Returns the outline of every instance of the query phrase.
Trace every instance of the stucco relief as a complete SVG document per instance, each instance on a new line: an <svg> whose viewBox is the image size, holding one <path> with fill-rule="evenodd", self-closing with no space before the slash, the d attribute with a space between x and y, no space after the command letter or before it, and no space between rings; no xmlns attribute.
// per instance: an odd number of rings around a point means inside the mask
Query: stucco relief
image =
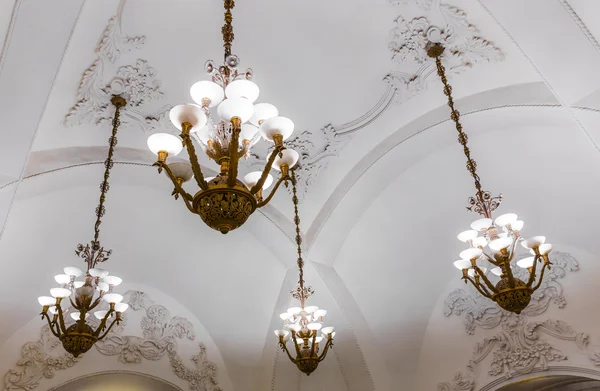
<svg viewBox="0 0 600 391"><path fill-rule="evenodd" d="M385 76L384 80L396 90L396 101L404 101L417 94L426 88L426 81L435 70L434 61L427 56L425 48L428 41L441 43L446 47L445 58L446 66L448 73L453 74L470 67L479 62L498 62L504 60L504 54L501 49L488 40L482 37L477 27L470 22L465 11L459 8L438 0L390 0L393 5L400 6L415 5L425 14L407 21L401 14L394 21L394 26L390 31L390 35L388 47L391 53L392 61L396 64L397 68ZM442 25L436 25L429 20L435 19L444 21Z"/></svg>
<svg viewBox="0 0 600 391"><path fill-rule="evenodd" d="M484 329L492 329L502 324L513 322L520 317L536 316L544 313L553 302L559 308L565 308L567 301L563 294L563 287L559 281L566 276L567 272L574 272L579 270L579 262L571 255L565 252L553 251L550 257L553 264L551 269L547 271L541 286L533 295L530 305L523 311L520 316L501 309L496 303L484 297L468 284L466 291L458 288L449 294L444 303L444 315L448 317L453 315L462 316L467 334L474 334L476 327L480 327ZM520 268L514 268L515 275L519 278L524 279L528 277L526 272ZM516 258L522 258L527 255L523 255Z"/></svg>
<svg viewBox="0 0 600 391"><path fill-rule="evenodd" d="M190 369L179 353L178 341L183 340L195 341L193 324L185 318L171 315L168 309L153 302L146 293L138 291L127 291L124 301L128 303L133 311L146 311L140 322L141 335L123 335L124 325L117 327L103 340L96 343L95 348L101 354L107 356L116 356L118 361L124 364L139 364L146 360L158 361L166 357L175 375L188 383L190 391L221 391L216 378L217 369L215 364L208 360L206 348L200 341L199 345L199 353L189 359L192 365ZM53 378L56 372L69 369L85 358L85 356L78 358L64 352L58 339L53 336L47 325L42 327L39 340L27 342L21 349L21 357L13 368L4 375L4 390L32 390L39 387L41 380Z"/></svg>

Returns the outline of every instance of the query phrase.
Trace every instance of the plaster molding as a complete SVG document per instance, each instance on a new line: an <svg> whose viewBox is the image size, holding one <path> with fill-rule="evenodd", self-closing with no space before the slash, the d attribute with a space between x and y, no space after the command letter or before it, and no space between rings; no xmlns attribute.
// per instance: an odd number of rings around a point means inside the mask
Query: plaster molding
<svg viewBox="0 0 600 391"><path fill-rule="evenodd" d="M438 0L389 0L393 5L400 6L415 5L425 14L407 21L401 14L394 21L394 27L390 30L390 34L388 47L391 53L392 61L399 67L384 77L384 81L396 90L396 102L402 102L422 92L426 87L427 80L435 70L435 61L427 56L425 48L427 42L439 42L446 47L445 58L448 74L455 74L467 69L480 62L501 62L505 56L502 50L491 42L481 37L479 29L468 20L467 13L461 9ZM443 20L444 26L436 26L429 20L434 17Z"/></svg>
<svg viewBox="0 0 600 391"><path fill-rule="evenodd" d="M491 357L487 365L487 375L492 376L498 376L502 375L504 380L530 373L534 371L548 371L551 367L551 363L565 362L568 358L565 353L549 342L548 337L573 343L579 353L586 354L592 365L600 367L600 347L590 345L588 334L575 331L564 321L550 319L543 321L527 322L524 317L516 317L514 321L503 324L503 330L475 344L472 358L469 362L465 371L456 373L453 380L438 383L438 391L474 391L476 387L477 376L479 368L487 357Z"/></svg>
<svg viewBox="0 0 600 391"><path fill-rule="evenodd" d="M443 308L445 317L454 315L463 317L466 334L473 335L477 326L486 329L492 329L498 326L513 322L517 319L530 316L537 316L546 312L552 303L563 309L568 304L563 294L563 287L558 280L564 278L568 272L579 271L579 262L569 253L554 251L550 256L553 266L547 272L539 289L535 291L528 307L519 316L502 309L494 302L484 297L469 285L467 290L457 289L451 292L445 300ZM524 269L514 268L515 277L527 280L528 274ZM523 254L516 259L525 258L528 254Z"/></svg>
<svg viewBox="0 0 600 391"><path fill-rule="evenodd" d="M171 107L164 107L155 113L146 113L143 109L144 104L163 99L163 94L160 81L157 77L157 72L146 60L138 59L134 64L124 65L114 69L122 54L132 51L141 49L145 43L145 36L128 37L123 34L121 28L121 6L117 15L110 19L95 50L96 57L91 66L84 71L76 96L77 101L65 118L65 125L70 126L77 126L87 123L99 125L111 122L114 110L109 100L112 95L123 94L128 100L127 106L123 109L122 124L126 126L136 124L146 132L150 132L157 128L165 126L165 117Z"/></svg>
<svg viewBox="0 0 600 391"><path fill-rule="evenodd" d="M600 51L600 45L592 33L591 33L586 25L575 11L566 0L559 0L561 4L569 15L581 30L596 50Z"/></svg>
<svg viewBox="0 0 600 391"><path fill-rule="evenodd" d="M145 360L159 361L166 356L175 375L188 383L190 391L222 391L217 382L216 375L217 369L215 364L207 359L206 346L200 342L198 354L190 358L194 365L190 370L178 352L178 340L186 339L191 341L195 340L194 325L185 318L171 315L166 307L154 303L146 293L138 291L127 291L124 296L132 311L146 311L140 322L142 336L132 335L123 335L124 324L114 328L108 336L94 345L99 353L106 356L117 356L117 360L124 364L138 364ZM62 350L60 341L52 335L47 325L41 328L39 340L26 342L21 349L21 357L14 368L8 370L4 377L4 390L32 390L38 387L43 379L52 379L57 371L67 370L75 365L85 357L76 358Z"/></svg>

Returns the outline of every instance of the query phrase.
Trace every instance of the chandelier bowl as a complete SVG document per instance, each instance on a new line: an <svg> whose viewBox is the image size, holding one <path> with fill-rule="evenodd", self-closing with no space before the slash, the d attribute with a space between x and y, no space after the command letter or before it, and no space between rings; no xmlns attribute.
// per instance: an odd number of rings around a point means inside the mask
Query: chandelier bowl
<svg viewBox="0 0 600 391"><path fill-rule="evenodd" d="M509 285L509 280L506 278L502 278L496 285L497 292L490 298L497 303L502 308L510 312L518 314L527 307L530 302L533 291L532 287L528 287L526 283L517 278L513 278L515 285L512 289Z"/></svg>
<svg viewBox="0 0 600 391"><path fill-rule="evenodd" d="M317 357L308 357L304 358L301 358L297 359L296 365L301 372L307 374L305 375L309 375L317 369L319 362L319 358Z"/></svg>
<svg viewBox="0 0 600 391"><path fill-rule="evenodd" d="M88 351L96 343L98 338L94 336L94 331L90 326L85 323L78 322L68 327L65 334L60 337L63 346L66 351L76 357Z"/></svg>

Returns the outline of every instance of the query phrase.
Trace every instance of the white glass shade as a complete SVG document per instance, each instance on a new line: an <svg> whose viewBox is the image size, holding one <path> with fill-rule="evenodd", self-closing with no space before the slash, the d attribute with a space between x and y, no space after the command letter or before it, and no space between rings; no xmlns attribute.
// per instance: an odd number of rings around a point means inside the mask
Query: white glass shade
<svg viewBox="0 0 600 391"><path fill-rule="evenodd" d="M474 230L469 230L461 232L457 236L458 240L465 242L465 243L478 237L478 231Z"/></svg>
<svg viewBox="0 0 600 391"><path fill-rule="evenodd" d="M545 243L545 237L543 236L536 236L522 241L521 243L524 248L531 249L535 247L539 246Z"/></svg>
<svg viewBox="0 0 600 391"><path fill-rule="evenodd" d="M103 300L109 303L119 303L123 300L123 296L119 294L114 293L111 293L103 295Z"/></svg>
<svg viewBox="0 0 600 391"><path fill-rule="evenodd" d="M49 312L53 315L58 314L58 308L57 310L56 306L53 306L49 308Z"/></svg>
<svg viewBox="0 0 600 391"><path fill-rule="evenodd" d="M281 152L281 156L278 155L275 159L272 168L280 171L281 165L286 164L288 165L290 169L295 166L299 159L299 153L294 150L290 149L286 149ZM270 157L270 156L274 151L267 157L267 161Z"/></svg>
<svg viewBox="0 0 600 391"><path fill-rule="evenodd" d="M94 315L97 319L102 320L106 315L108 311L104 310L99 310L101 311L96 311L95 310Z"/></svg>
<svg viewBox="0 0 600 391"><path fill-rule="evenodd" d="M108 276L109 272L106 270L98 268L93 268L88 270L89 274L93 277L98 278L103 278L107 276Z"/></svg>
<svg viewBox="0 0 600 391"><path fill-rule="evenodd" d="M297 324L288 324L284 326L284 327L290 330L297 332L301 330L301 326Z"/></svg>
<svg viewBox="0 0 600 391"><path fill-rule="evenodd" d="M312 331L319 330L321 329L322 325L323 324L317 323L309 323L307 326L308 329Z"/></svg>
<svg viewBox="0 0 600 391"><path fill-rule="evenodd" d="M491 241L488 245L491 250L495 252L497 252L503 249L507 248L513 243L512 238L507 237L503 237Z"/></svg>
<svg viewBox="0 0 600 391"><path fill-rule="evenodd" d="M333 333L335 329L334 327L323 327L321 331L323 333L321 334L327 335Z"/></svg>
<svg viewBox="0 0 600 391"><path fill-rule="evenodd" d="M84 285L84 281L76 281L73 283L75 288L79 288L83 286Z"/></svg>
<svg viewBox="0 0 600 391"><path fill-rule="evenodd" d="M54 297L44 296L40 296L42 297L38 297L38 301L41 306L54 306L56 301Z"/></svg>
<svg viewBox="0 0 600 391"><path fill-rule="evenodd" d="M317 344L321 342L323 339L323 337L319 336L315 338L315 343L317 343Z"/></svg>
<svg viewBox="0 0 600 391"><path fill-rule="evenodd" d="M521 231L524 225L524 222L521 220L517 220L515 221L510 223L511 229L514 231Z"/></svg>
<svg viewBox="0 0 600 391"><path fill-rule="evenodd" d="M492 219L487 218L484 218L476 220L470 224L471 228L477 231L483 231L488 229L492 224Z"/></svg>
<svg viewBox="0 0 600 391"><path fill-rule="evenodd" d="M193 176L193 170L191 164L187 162L173 162L168 165L172 173L175 178L180 178L184 182L189 181Z"/></svg>
<svg viewBox="0 0 600 391"><path fill-rule="evenodd" d="M167 152L169 156L176 156L181 152L183 148L182 144L182 140L178 137L168 133L155 133L148 137L147 144L150 151L157 155L159 151L163 151Z"/></svg>
<svg viewBox="0 0 600 391"><path fill-rule="evenodd" d="M117 286L121 284L122 283L122 279L119 277L110 275L105 277L104 276L103 281L106 283L113 286Z"/></svg>
<svg viewBox="0 0 600 391"><path fill-rule="evenodd" d="M257 143L260 138L258 137L255 138L258 132L258 128L256 126L249 124L242 124L241 129L239 136L239 139L241 143L243 140L247 140L251 142L250 144L251 146Z"/></svg>
<svg viewBox="0 0 600 391"><path fill-rule="evenodd" d="M262 174L262 172L260 171L256 171L248 174L244 176L243 181L244 183L249 189L256 185ZM263 185L262 189L265 190L269 188L272 185L273 181L273 177L269 173Z"/></svg>
<svg viewBox="0 0 600 391"><path fill-rule="evenodd" d="M319 309L317 306L308 306L304 308L304 312L308 314L311 314L315 312Z"/></svg>
<svg viewBox="0 0 600 391"><path fill-rule="evenodd" d="M187 122L191 124L192 128L200 128L207 124L207 117L203 110L200 106L193 104L181 104L183 105L178 105L172 108L169 113L169 116L172 123L177 129L182 130L182 123Z"/></svg>
<svg viewBox="0 0 600 391"><path fill-rule="evenodd" d="M526 268L525 269L533 266L535 259L535 257L531 256L532 257L527 257L517 261L517 265L522 268Z"/></svg>
<svg viewBox="0 0 600 391"><path fill-rule="evenodd" d="M260 103L254 105L254 115L250 118L249 122L259 127L261 121L264 121L274 117L278 116L278 109L274 105L267 103Z"/></svg>
<svg viewBox="0 0 600 391"><path fill-rule="evenodd" d="M517 221L517 215L513 213L508 213L500 216L495 219L495 225L499 227L503 227L507 225L507 224L511 224L516 221Z"/></svg>
<svg viewBox="0 0 600 391"><path fill-rule="evenodd" d="M50 291L51 296L52 296L55 298L64 298L70 296L71 292L69 289L63 288L52 288Z"/></svg>
<svg viewBox="0 0 600 391"><path fill-rule="evenodd" d="M323 309L319 309L319 310L315 312L314 316L317 318L321 318L325 316L327 313L327 311Z"/></svg>
<svg viewBox="0 0 600 391"><path fill-rule="evenodd" d="M204 80L194 83L190 89L190 94L192 98L198 105L202 106L203 104L202 99L206 98L210 99L209 107L214 107L218 105L224 99L225 93L222 87L215 83L211 81Z"/></svg>
<svg viewBox="0 0 600 391"><path fill-rule="evenodd" d="M80 318L80 312L76 311L78 312L74 312L70 313L70 316L73 320L78 321ZM88 319L89 315L89 313L86 313L85 315L85 319Z"/></svg>
<svg viewBox="0 0 600 391"><path fill-rule="evenodd" d="M491 271L494 275L499 276L503 275L502 274L502 269L499 267L495 267L491 269Z"/></svg>
<svg viewBox="0 0 600 391"><path fill-rule="evenodd" d="M468 270L468 274L470 277L474 277L476 273L475 269L470 269ZM484 274L487 272L487 268L480 267L481 272Z"/></svg>
<svg viewBox="0 0 600 391"><path fill-rule="evenodd" d="M246 122L250 119L253 114L253 106L251 102L246 99L242 98L231 98L225 100L218 105L217 111L220 118L224 121L228 122L234 117L239 117L242 123Z"/></svg>
<svg viewBox="0 0 600 391"><path fill-rule="evenodd" d="M259 95L259 87L253 82L248 80L242 79L238 79L240 80L235 80L228 84L225 89L225 93L228 99L238 98L242 98L247 99L250 103L254 103Z"/></svg>
<svg viewBox="0 0 600 391"><path fill-rule="evenodd" d="M470 261L471 260L461 260L463 259L456 261L453 263L456 268L460 270L470 268L472 265Z"/></svg>
<svg viewBox="0 0 600 391"><path fill-rule="evenodd" d="M280 318L285 321L286 320L290 318L291 314L290 314L286 312L287 313L284 313L280 314Z"/></svg>
<svg viewBox="0 0 600 391"><path fill-rule="evenodd" d="M460 253L460 257L461 259L469 261L470 260L479 258L482 254L483 253L481 249L477 248L470 248L465 250Z"/></svg>
<svg viewBox="0 0 600 391"><path fill-rule="evenodd" d="M58 284L63 285L67 284L70 282L70 278L68 275L64 274L60 274L55 276L55 280Z"/></svg>
<svg viewBox="0 0 600 391"><path fill-rule="evenodd" d="M114 308L116 312L118 312L122 313L126 311L129 307L130 306L126 303L118 302L120 303L115 304L115 306Z"/></svg>
<svg viewBox="0 0 600 391"><path fill-rule="evenodd" d="M299 307L292 307L287 310L287 311L289 314L296 315L298 314L303 310Z"/></svg>
<svg viewBox="0 0 600 391"><path fill-rule="evenodd" d="M263 138L268 141L273 142L273 136L278 134L282 135L283 140L285 140L291 136L294 130L294 125L293 121L288 118L284 117L276 116L278 117L273 117L266 120L260 125L259 130Z"/></svg>
<svg viewBox="0 0 600 391"><path fill-rule="evenodd" d="M290 334L290 332L286 330L275 330L274 332L277 337L284 337L284 338Z"/></svg>
<svg viewBox="0 0 600 391"><path fill-rule="evenodd" d="M104 292L108 292L109 290L109 284L105 282L100 282L97 287L97 290Z"/></svg>
<svg viewBox="0 0 600 391"><path fill-rule="evenodd" d="M473 238L472 245L475 247L485 247L488 243L487 239L483 236L480 236L474 239Z"/></svg>
<svg viewBox="0 0 600 391"><path fill-rule="evenodd" d="M543 243L545 244L540 245L538 250L541 255L545 255L551 252L552 248L552 244L547 243Z"/></svg>
<svg viewBox="0 0 600 391"><path fill-rule="evenodd" d="M79 277L83 274L82 270L76 267L65 267L63 270L66 275L70 276L74 276L75 278Z"/></svg>

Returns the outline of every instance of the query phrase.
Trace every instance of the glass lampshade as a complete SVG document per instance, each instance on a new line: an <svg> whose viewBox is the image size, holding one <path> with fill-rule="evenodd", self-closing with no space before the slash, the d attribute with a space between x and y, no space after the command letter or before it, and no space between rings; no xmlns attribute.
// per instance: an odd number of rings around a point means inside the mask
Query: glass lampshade
<svg viewBox="0 0 600 391"><path fill-rule="evenodd" d="M244 176L243 181L244 183L249 189L256 185L262 175L262 171L256 171L248 174ZM263 185L262 189L265 190L269 188L272 185L273 181L273 177L269 173Z"/></svg>
<svg viewBox="0 0 600 391"><path fill-rule="evenodd" d="M253 114L253 106L251 102L246 99L242 98L228 98L219 104L217 109L219 117L224 121L228 122L234 117L239 117L242 123L246 122L250 119Z"/></svg>
<svg viewBox="0 0 600 391"><path fill-rule="evenodd" d="M75 278L79 277L83 274L82 270L76 267L71 267L73 266L69 267L65 267L63 270L66 275L75 277Z"/></svg>
<svg viewBox="0 0 600 391"><path fill-rule="evenodd" d="M299 159L299 153L294 150L290 149L286 149L281 152L281 156L277 156L274 161L273 167L271 168L281 171L280 166L284 164L288 165L290 169L295 166ZM267 161L268 160L273 152L267 157Z"/></svg>
<svg viewBox="0 0 600 391"><path fill-rule="evenodd" d="M183 148L181 139L178 137L168 133L155 133L148 137L147 144L150 150L156 155L158 155L159 151L163 151L167 152L171 156L176 156L181 152Z"/></svg>
<svg viewBox="0 0 600 391"><path fill-rule="evenodd" d="M254 115L250 118L249 122L256 126L260 126L260 122L270 119L270 118L278 116L278 109L274 105L267 103L260 103L254 105Z"/></svg>
<svg viewBox="0 0 600 391"><path fill-rule="evenodd" d="M539 246L545 243L545 237L543 236L536 236L522 241L521 243L524 248L531 249L534 247Z"/></svg>
<svg viewBox="0 0 600 391"><path fill-rule="evenodd" d="M200 106L193 104L181 104L183 105L178 105L172 108L169 113L169 116L172 123L177 129L182 130L182 125L185 121L192 125L192 129L196 128L200 128L207 124L207 117L203 110Z"/></svg>
<svg viewBox="0 0 600 391"><path fill-rule="evenodd" d="M291 136L294 130L294 125L293 121L288 118L284 117L276 116L278 117L273 117L266 120L260 125L259 130L263 138L268 141L273 142L273 137L278 134L282 135L283 140L285 140Z"/></svg>
<svg viewBox="0 0 600 391"><path fill-rule="evenodd" d="M223 101L225 93L222 87L215 83L211 81L201 81L194 83L190 89L190 94L192 98L198 105L203 106L203 98L207 98L210 99L209 107L214 107Z"/></svg>
<svg viewBox="0 0 600 391"><path fill-rule="evenodd" d="M225 89L225 93L228 99L241 98L247 99L250 103L254 103L259 95L259 87L253 82L248 80L242 79L238 79L240 80L235 80L229 83Z"/></svg>
<svg viewBox="0 0 600 391"><path fill-rule="evenodd" d="M483 218L481 219L475 220L475 221L471 223L471 227L473 230L480 231L484 231L488 229L492 224L493 223L492 219L487 218Z"/></svg>

